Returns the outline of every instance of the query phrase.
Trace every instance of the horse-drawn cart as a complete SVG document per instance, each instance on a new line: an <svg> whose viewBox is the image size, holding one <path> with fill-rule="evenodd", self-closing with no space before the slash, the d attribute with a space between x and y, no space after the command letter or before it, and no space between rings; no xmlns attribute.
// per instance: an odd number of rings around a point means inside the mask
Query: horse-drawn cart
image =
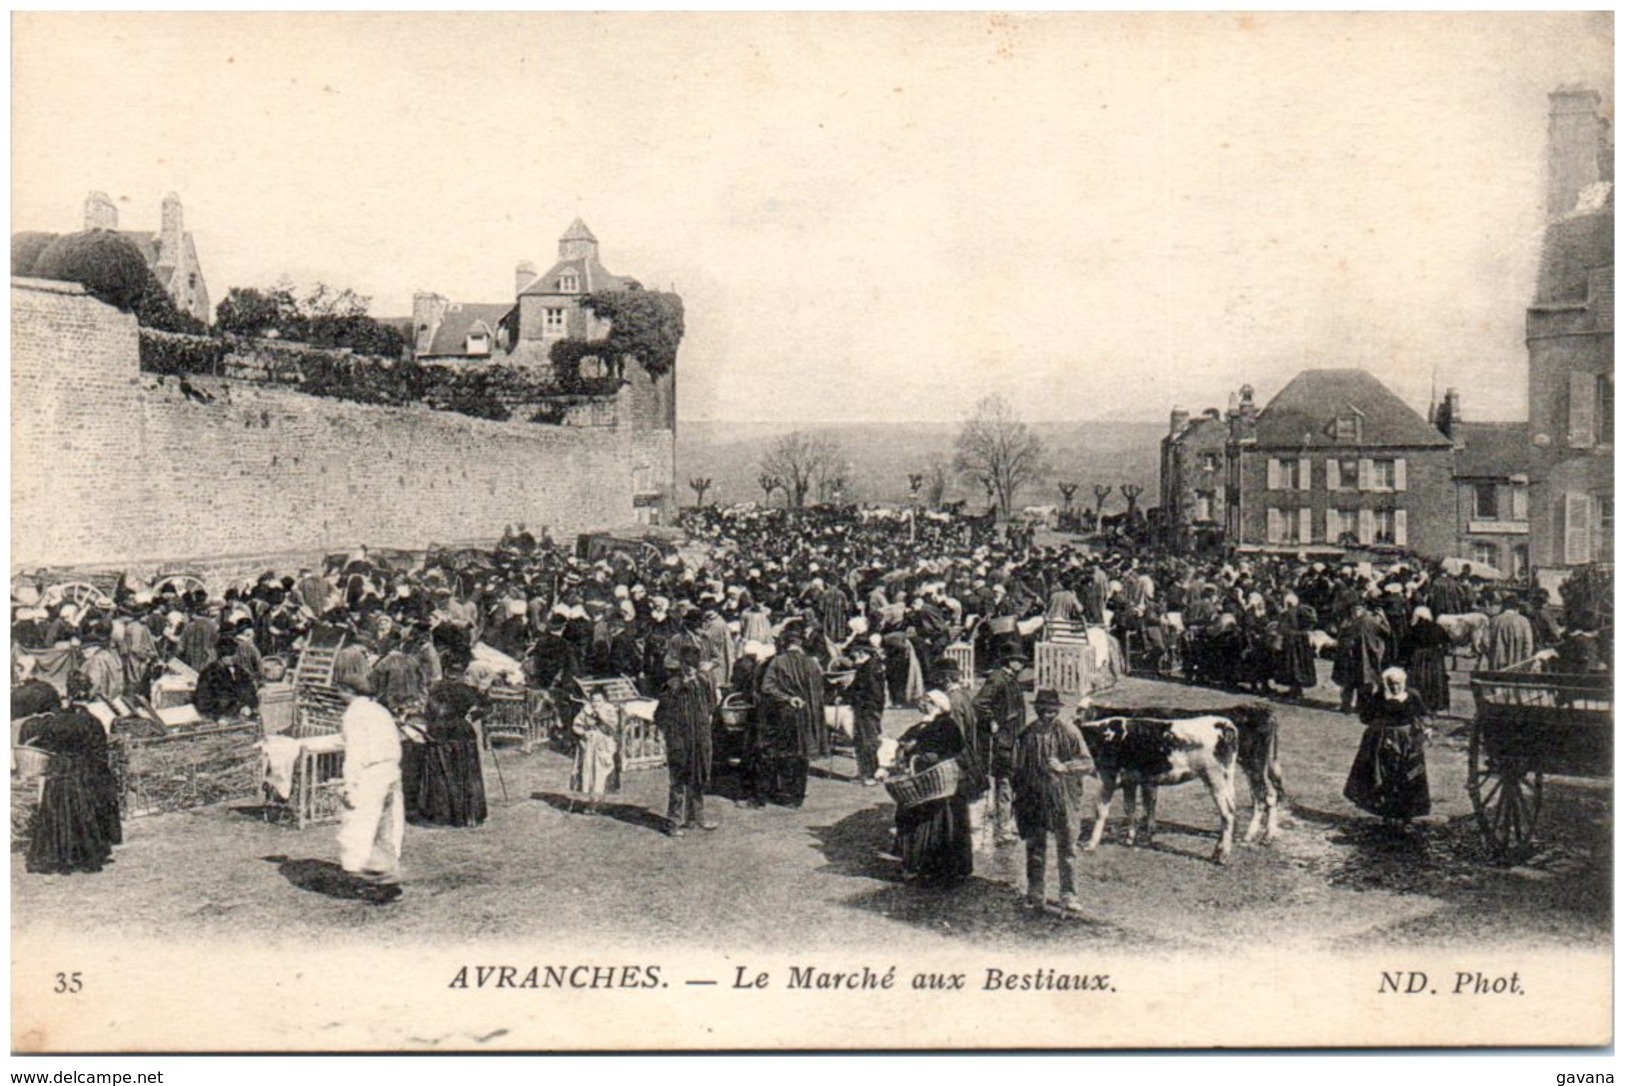
<svg viewBox="0 0 1625 1086"><path fill-rule="evenodd" d="M1538 658L1502 671L1477 671L1470 678L1477 711L1470 731L1468 790L1483 837L1499 861L1518 862L1535 851L1545 777L1608 778L1612 772L1612 674L1605 673L1568 674L1542 670L1545 662Z"/></svg>

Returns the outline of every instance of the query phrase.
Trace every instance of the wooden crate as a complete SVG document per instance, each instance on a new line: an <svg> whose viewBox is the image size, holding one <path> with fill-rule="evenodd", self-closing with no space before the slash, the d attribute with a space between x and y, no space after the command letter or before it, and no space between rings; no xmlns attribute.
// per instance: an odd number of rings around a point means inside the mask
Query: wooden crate
<svg viewBox="0 0 1625 1086"><path fill-rule="evenodd" d="M1034 684L1036 689L1053 689L1062 695L1081 696L1086 690L1085 682L1090 670L1084 654L1093 655L1088 643L1044 641L1035 647L1035 675Z"/></svg>
<svg viewBox="0 0 1625 1086"><path fill-rule="evenodd" d="M488 749L496 740L517 740L521 751L528 754L546 740L546 721L525 689L493 688L489 693L490 709L482 724L483 741Z"/></svg>
<svg viewBox="0 0 1625 1086"><path fill-rule="evenodd" d="M974 644L964 642L955 642L948 645L944 651L945 657L953 661L959 666L962 683L972 683L976 677Z"/></svg>
<svg viewBox="0 0 1625 1086"><path fill-rule="evenodd" d="M594 694L602 693L609 702L617 707L619 723L617 742L617 758L623 771L658 768L666 766L666 754L663 736L652 721L645 721L627 714L623 707L627 701L643 700L630 678L618 677L598 680L576 680L585 699L590 700Z"/></svg>
<svg viewBox="0 0 1625 1086"><path fill-rule="evenodd" d="M244 723L182 731L159 737L124 737L122 741L124 787L127 813L130 817L196 808L236 799L252 798L260 794L261 760L258 744L263 734L258 720Z"/></svg>

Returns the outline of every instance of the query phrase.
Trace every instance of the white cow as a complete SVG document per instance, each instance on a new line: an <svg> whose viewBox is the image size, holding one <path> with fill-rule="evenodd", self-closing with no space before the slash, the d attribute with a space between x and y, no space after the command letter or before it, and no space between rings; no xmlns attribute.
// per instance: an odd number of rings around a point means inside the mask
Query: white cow
<svg viewBox="0 0 1625 1086"><path fill-rule="evenodd" d="M1236 724L1221 716L1202 716L1173 720L1121 716L1087 721L1088 708L1080 705L1077 723L1101 781L1095 823L1085 849L1091 851L1099 847L1113 795L1120 781L1124 786L1128 821L1127 841L1132 845L1136 837L1135 814L1136 791L1144 790L1147 842L1154 836L1157 786L1201 780L1209 790L1220 817L1219 840L1212 859L1224 864L1231 855L1235 822L1235 796L1234 781L1239 743Z"/></svg>

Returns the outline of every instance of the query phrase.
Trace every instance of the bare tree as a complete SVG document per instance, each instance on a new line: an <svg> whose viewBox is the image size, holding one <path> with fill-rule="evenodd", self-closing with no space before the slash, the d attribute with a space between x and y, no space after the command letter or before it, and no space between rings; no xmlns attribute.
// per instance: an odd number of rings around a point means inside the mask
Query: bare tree
<svg viewBox="0 0 1625 1086"><path fill-rule="evenodd" d="M764 492L763 505L771 504L771 496L774 491L781 488L783 484L779 478L771 473L764 472L758 476L758 485Z"/></svg>
<svg viewBox="0 0 1625 1086"><path fill-rule="evenodd" d="M950 470L949 464L942 457L936 457L931 460L926 469L924 490L926 507L936 509L942 506L947 492Z"/></svg>
<svg viewBox="0 0 1625 1086"><path fill-rule="evenodd" d="M822 441L822 452L814 473L814 485L819 503L838 503L851 495L853 469L850 462L833 442Z"/></svg>
<svg viewBox="0 0 1625 1086"><path fill-rule="evenodd" d="M1128 520L1133 521L1136 512L1138 500L1143 491L1143 487L1135 484L1122 484L1119 488L1127 503Z"/></svg>
<svg viewBox="0 0 1625 1086"><path fill-rule="evenodd" d="M1019 490L1046 474L1043 443L1017 415L1007 400L999 394L981 399L965 423L956 442L954 468L961 476L981 480L1002 513L1007 519Z"/></svg>
<svg viewBox="0 0 1625 1086"><path fill-rule="evenodd" d="M911 504L917 504L919 499L919 495L925 482L925 475L922 473L911 473L908 475L910 500Z"/></svg>
<svg viewBox="0 0 1625 1086"><path fill-rule="evenodd" d="M1075 482L1062 482L1058 484L1058 488L1063 497L1064 505L1064 511L1070 514L1073 502L1074 496L1078 488L1079 484Z"/></svg>
<svg viewBox="0 0 1625 1086"><path fill-rule="evenodd" d="M689 487L694 490L696 495L696 507L703 506L705 492L711 488L713 480L709 477L691 477L688 482Z"/></svg>
<svg viewBox="0 0 1625 1086"><path fill-rule="evenodd" d="M1094 511L1097 522L1102 513L1105 502L1111 496L1113 488L1109 485L1094 484L1093 488L1095 503Z"/></svg>
<svg viewBox="0 0 1625 1086"><path fill-rule="evenodd" d="M788 506L799 509L805 506L808 494L817 486L820 499L839 492L849 480L850 470L836 445L827 439L815 437L801 431L794 431L781 437L761 459L760 467L764 476L772 475L785 492Z"/></svg>

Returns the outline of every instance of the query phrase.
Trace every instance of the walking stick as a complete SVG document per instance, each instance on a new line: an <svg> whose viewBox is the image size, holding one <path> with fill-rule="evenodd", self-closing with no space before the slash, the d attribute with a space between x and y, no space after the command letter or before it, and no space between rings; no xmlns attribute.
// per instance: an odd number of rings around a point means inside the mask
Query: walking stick
<svg viewBox="0 0 1625 1086"><path fill-rule="evenodd" d="M499 785L505 806L510 802L497 753L496 748L489 743L489 738L483 727L479 710L470 710L469 719L476 727L480 744L487 750L499 781Z"/></svg>

